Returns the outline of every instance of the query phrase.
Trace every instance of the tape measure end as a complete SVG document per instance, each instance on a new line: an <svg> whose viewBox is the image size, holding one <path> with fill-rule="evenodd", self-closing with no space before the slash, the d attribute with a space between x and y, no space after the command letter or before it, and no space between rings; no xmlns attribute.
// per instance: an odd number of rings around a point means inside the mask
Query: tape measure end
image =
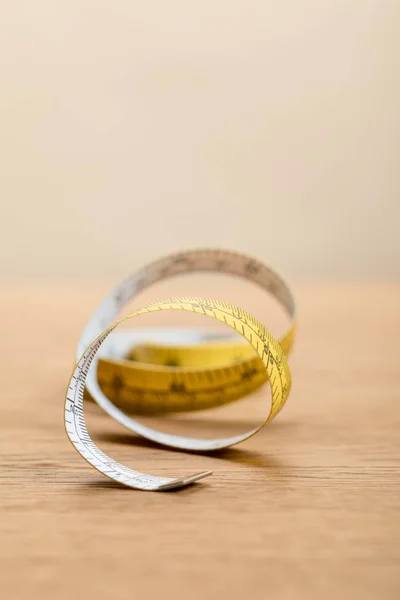
<svg viewBox="0 0 400 600"><path fill-rule="evenodd" d="M212 475L212 471L206 471L194 474L182 479L177 479L171 482L164 485L157 487L158 491L164 491L181 488L188 486L202 479Z"/></svg>

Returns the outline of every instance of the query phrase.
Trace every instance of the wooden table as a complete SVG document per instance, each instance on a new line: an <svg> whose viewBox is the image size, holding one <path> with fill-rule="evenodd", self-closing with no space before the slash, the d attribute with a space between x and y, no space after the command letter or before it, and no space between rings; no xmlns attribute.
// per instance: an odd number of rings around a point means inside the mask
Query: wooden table
<svg viewBox="0 0 400 600"><path fill-rule="evenodd" d="M214 476L183 491L164 493L135 492L113 484L87 465L73 450L63 431L63 399L79 334L90 313L107 290L107 285L55 284L44 286L10 286L2 291L1 406L0 588L2 599L22 599L143 598L164 594L168 598L181 598L362 599L393 600L400 597L400 371L399 345L400 324L400 284L297 285L300 303L299 336L291 361L294 384L287 406L278 418L256 436L236 448L210 456L166 451L128 433L93 405L89 405L89 427L104 450L140 471L170 476L210 469ZM232 428L259 418L263 404L256 398L234 405L229 419L216 414L214 424L199 413L186 423L189 430L198 427ZM235 301L246 308L248 299L243 295Z"/></svg>

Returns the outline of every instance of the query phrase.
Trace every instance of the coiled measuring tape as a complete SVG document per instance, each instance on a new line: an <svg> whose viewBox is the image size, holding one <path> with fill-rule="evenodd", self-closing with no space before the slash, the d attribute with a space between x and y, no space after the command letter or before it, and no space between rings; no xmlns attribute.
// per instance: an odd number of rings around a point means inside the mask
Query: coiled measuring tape
<svg viewBox="0 0 400 600"><path fill-rule="evenodd" d="M156 477L135 471L115 461L100 450L90 437L85 424L83 403L85 387L90 395L110 416L130 430L156 443L178 449L196 451L211 451L232 446L254 435L281 410L289 394L291 386L291 375L285 354L292 348L295 332L295 302L289 287L279 275L259 261L237 253L220 250L194 250L174 254L153 263L135 273L116 287L95 312L84 331L78 345L78 361L68 384L65 403L65 426L68 437L78 452L95 468L111 479L132 488L157 491L183 487L212 474L207 471L179 478ZM245 353L230 366L214 364L209 368L171 365L156 365L119 358L115 346L106 343L108 336L121 323L138 316L164 310L176 310L187 311L210 317L224 323L243 336L253 349L254 353ZM279 343L263 325L250 314L233 304L206 298L171 298L144 306L122 320L114 322L121 309L142 290L159 281L173 276L204 271L213 271L238 276L257 284L274 296L287 312L291 320L290 328ZM259 426L243 434L214 440L184 437L165 433L141 424L130 415L126 405L138 414L201 409L219 405L235 400L258 387L268 380L271 390L271 400L264 422ZM125 390L126 394L117 406L115 400L115 371L119 378L118 391ZM149 361L153 346L144 344L140 350L142 360ZM114 402L106 393L108 381L114 381L108 387L110 392L114 391ZM185 356L185 349L179 348L180 356ZM104 374L112 372L111 380Z"/></svg>

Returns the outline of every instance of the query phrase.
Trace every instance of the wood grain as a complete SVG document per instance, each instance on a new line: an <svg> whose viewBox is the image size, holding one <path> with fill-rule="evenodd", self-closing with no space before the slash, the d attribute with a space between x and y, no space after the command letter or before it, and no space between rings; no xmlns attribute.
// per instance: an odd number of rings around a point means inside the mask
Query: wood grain
<svg viewBox="0 0 400 600"><path fill-rule="evenodd" d="M271 425L239 447L210 456L167 451L134 436L114 423L94 405L88 406L90 429L104 450L140 471L170 476L210 469L214 476L181 492L159 493L137 492L118 487L99 475L75 453L63 430L63 399L79 333L107 287L78 285L12 286L2 292L1 409L0 587L3 598L21 599L124 598L148 597L229 598L317 599L322 598L394 599L400 595L400 364L398 346L400 330L400 284L297 285L300 302L299 336L291 362L294 384L286 409ZM257 397L235 405L229 415L197 415L176 425L189 430L240 426L260 417L263 404ZM246 298L234 299L246 309Z"/></svg>

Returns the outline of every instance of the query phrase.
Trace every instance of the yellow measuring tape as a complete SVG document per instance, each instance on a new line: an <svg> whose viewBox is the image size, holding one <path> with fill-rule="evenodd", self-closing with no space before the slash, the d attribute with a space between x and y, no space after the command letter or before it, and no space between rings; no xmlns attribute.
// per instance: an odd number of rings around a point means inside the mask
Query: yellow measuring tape
<svg viewBox="0 0 400 600"><path fill-rule="evenodd" d="M267 381L267 374L264 366L253 347L246 343L218 341L192 345L177 345L154 343L142 343L133 347L124 359L100 358L98 364L98 380L102 391L117 406L130 414L141 415L150 415L194 411L217 407L239 399L255 391ZM284 353L287 357L293 344L295 330L294 328L279 342Z"/></svg>
<svg viewBox="0 0 400 600"><path fill-rule="evenodd" d="M162 490L184 486L210 474L206 472L176 479L156 477L134 471L118 463L103 453L90 438L84 421L83 398L85 387L92 398L111 416L129 429L157 443L176 448L203 451L224 448L240 442L253 435L279 412L288 397L291 385L291 375L285 356L291 349L295 333L295 303L289 287L279 275L260 262L240 254L219 250L197 250L178 253L147 266L120 284L96 311L85 330L78 347L79 360L68 385L65 407L65 427L70 440L81 455L98 470L112 479L133 488L152 490ZM221 341L199 345L162 345L143 341L132 348L107 337L121 322L113 322L117 314L138 292L159 280L186 272L217 271L239 276L256 283L271 293L283 306L291 319L290 327L279 343L253 316L234 305L212 299L198 298L174 298L151 304L136 311L124 321L143 314L167 310L183 310L207 316L226 324L244 337L250 345ZM271 402L263 424L248 432L233 437L214 440L189 438L169 434L144 426L130 415L188 411L216 407L238 399L257 389L268 380L271 388Z"/></svg>

